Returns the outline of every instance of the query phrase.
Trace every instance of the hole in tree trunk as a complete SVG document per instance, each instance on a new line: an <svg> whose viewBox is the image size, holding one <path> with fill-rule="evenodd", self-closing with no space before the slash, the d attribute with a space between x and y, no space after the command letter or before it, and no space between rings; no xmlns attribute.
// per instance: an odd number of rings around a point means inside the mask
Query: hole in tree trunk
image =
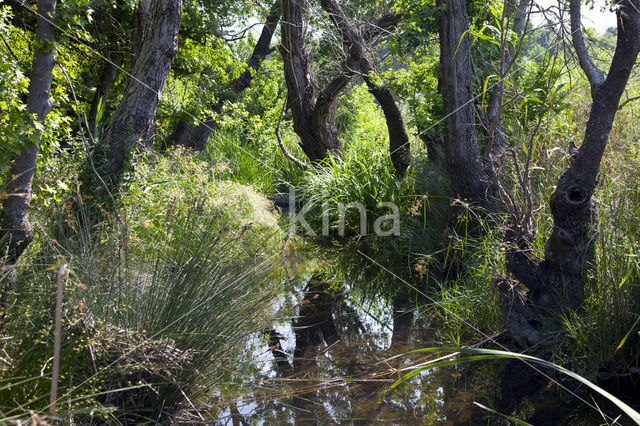
<svg viewBox="0 0 640 426"><path fill-rule="evenodd" d="M567 190L567 197L568 201L574 204L581 204L587 199L586 192L581 187L574 185Z"/></svg>

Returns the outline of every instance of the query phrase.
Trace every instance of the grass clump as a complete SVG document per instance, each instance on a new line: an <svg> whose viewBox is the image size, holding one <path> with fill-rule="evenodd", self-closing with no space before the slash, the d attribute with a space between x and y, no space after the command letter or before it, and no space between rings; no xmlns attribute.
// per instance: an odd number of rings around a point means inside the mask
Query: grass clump
<svg viewBox="0 0 640 426"><path fill-rule="evenodd" d="M269 202L251 189L235 183L217 181L208 166L192 154L178 153L148 159L139 165L121 189L121 206L113 220L93 224L81 199L70 197L61 209L37 209L33 217L38 238L22 260L18 282L9 301L9 311L3 327L5 363L0 368L0 408L4 421L27 419L31 410L40 415L47 411L50 381L55 291L55 276L49 269L61 262L68 264L71 272L66 284L63 314L62 357L58 406L58 415L70 422L140 423L199 418L195 408L210 386L225 378L231 372L248 336L262 328L271 314L271 302L280 289L280 271L274 256L282 234Z"/></svg>

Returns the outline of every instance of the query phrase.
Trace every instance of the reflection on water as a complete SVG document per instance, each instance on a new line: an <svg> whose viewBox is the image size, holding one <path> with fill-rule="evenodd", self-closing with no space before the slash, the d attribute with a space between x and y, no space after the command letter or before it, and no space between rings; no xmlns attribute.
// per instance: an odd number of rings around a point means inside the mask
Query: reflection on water
<svg viewBox="0 0 640 426"><path fill-rule="evenodd" d="M405 301L370 300L365 303L355 299L346 291L333 291L326 281L315 275L305 285L298 298L280 301L282 310L295 311L297 315L288 323L280 322L267 332L268 338L257 345L252 355L259 360L258 377L253 378L257 384L221 414L218 420L225 424L328 424L339 423L368 424L376 422L390 422L395 424L442 422L453 424L468 421L474 409L473 400L487 404L499 375L498 370L485 368L482 374L460 374L461 369L456 368L425 371L395 389L389 389L397 378L408 372L395 372L423 359L424 355L405 356L389 360L392 356L434 344L432 332L425 317L416 314L413 306Z"/></svg>
<svg viewBox="0 0 640 426"><path fill-rule="evenodd" d="M320 276L315 275L304 281L301 287L275 301L278 308L286 317L264 333L266 338L255 337L249 344L253 361L249 368L237 372L246 390L234 395L234 401L219 413L217 421L227 425L262 424L366 424L379 423L402 424L509 424L503 418L480 407L475 402L510 415L516 410L535 424L567 424L571 420L559 407L558 393L546 378L534 375L517 363L491 361L424 371L394 389L389 388L396 380L411 371L410 366L435 358L433 354L412 354L390 359L394 356L425 347L440 346L426 316L406 300L374 298L359 300L347 286L337 291Z"/></svg>

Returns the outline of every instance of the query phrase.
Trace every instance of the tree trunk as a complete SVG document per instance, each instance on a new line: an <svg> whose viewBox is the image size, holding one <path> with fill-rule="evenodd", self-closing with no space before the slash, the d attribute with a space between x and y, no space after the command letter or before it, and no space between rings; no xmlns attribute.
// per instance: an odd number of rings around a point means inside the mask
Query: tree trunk
<svg viewBox="0 0 640 426"><path fill-rule="evenodd" d="M476 134L474 101L473 103L472 71L468 30L469 24L465 0L442 0L446 8L441 18L440 37L440 45L441 83L444 113L447 118L447 132L444 148L446 164L452 187L456 195L467 201L491 210L493 205L492 198L480 157Z"/></svg>
<svg viewBox="0 0 640 426"><path fill-rule="evenodd" d="M640 49L640 0L622 0L617 3L617 18L618 35L616 48L607 77L593 63L582 38L580 18L580 0L571 0L571 22L574 46L581 66L591 83L593 101L582 145L573 156L571 163L559 180L555 190L550 197L550 209L553 217L554 227L546 245L544 260L531 257L528 238L512 233L508 235L515 246L506 253L507 268L529 291L519 287L511 288L503 284L505 321L511 333L525 343L534 344L542 341L543 323L554 318L559 329L558 319L553 317L567 308L574 309L580 306L584 299L585 284L587 272L593 267L594 246L593 227L596 222L596 210L592 199L602 158L619 104Z"/></svg>
<svg viewBox="0 0 640 426"><path fill-rule="evenodd" d="M92 100L88 121L89 131L92 137L96 137L97 124L97 118L100 104L104 110L106 107L109 94L119 74L120 70L117 65L121 64L122 57L120 54L117 53L110 55L110 62L105 62L103 69L96 87L96 91Z"/></svg>
<svg viewBox="0 0 640 426"><path fill-rule="evenodd" d="M321 108L316 111L314 116L316 89L309 68L308 59L305 49L304 10L306 6L305 0L282 0L282 42L280 51L284 64L284 73L287 90L288 104L291 108L294 130L299 137L301 148L312 162L317 162L325 158L329 152L339 152L341 146L334 123L336 94L346 86L344 79L330 82L331 91L324 90L321 95L322 101Z"/></svg>
<svg viewBox="0 0 640 426"><path fill-rule="evenodd" d="M33 239L33 228L28 218L28 211L32 195L32 185L37 163L37 159L39 151L39 143L29 145L14 159L6 187L7 196L4 201L1 216L0 242L2 242L2 268L0 272L0 281L3 285L1 296L3 309L6 309L6 298L11 291L17 275L14 266L21 255ZM54 32L53 25L48 21L54 18L56 6L56 0L38 0L38 15L36 26L36 47L34 52L27 106L29 112L37 117L39 124L36 128L37 139L42 137L42 127L51 108L49 98L54 62Z"/></svg>
<svg viewBox="0 0 640 426"><path fill-rule="evenodd" d="M140 0L136 7L133 15L132 38L131 61L131 67L133 68L142 50L145 36L145 27L148 17L151 4L151 0Z"/></svg>
<svg viewBox="0 0 640 426"><path fill-rule="evenodd" d="M502 173L501 168L501 160L507 146L507 141L502 129L501 120L504 102L504 81L513 65L516 53L512 45L508 44L507 46L501 46L501 56L498 80L490 90L490 100L486 110L481 112L482 129L485 137L484 152L484 157L492 193L499 199L503 190L499 182ZM521 0L516 5L516 0L505 0L503 16L503 26L506 26L508 21L512 22L511 29L520 39L525 31L531 0ZM505 39L503 43L509 42Z"/></svg>
<svg viewBox="0 0 640 426"><path fill-rule="evenodd" d="M231 82L230 86L235 97L242 93L245 89L249 87L253 79L255 74L260 68L262 63L271 52L270 46L272 38L280 19L280 1L277 0L272 7L268 15L260 36L248 61L245 70L238 78ZM197 151L205 151L207 140L217 125L217 121L212 116L207 116L204 121L195 126L187 122L180 120L175 129L166 142L166 146L175 146L179 145L191 148ZM215 114L220 114L224 101L230 99L223 99L215 104L209 106Z"/></svg>
<svg viewBox="0 0 640 426"><path fill-rule="evenodd" d="M410 149L409 140L400 111L389 89L377 83L376 72L371 58L367 50L365 39L351 27L340 5L334 0L321 0L322 5L340 33L342 38L349 50L350 61L357 65L370 92L379 103L384 113L389 133L390 153L391 159L397 174L400 176L404 175L410 163Z"/></svg>
<svg viewBox="0 0 640 426"><path fill-rule="evenodd" d="M149 136L160 95L178 48L178 33L181 17L182 5L181 0L154 0L151 4L145 26L143 42L139 55L135 63L130 80L120 103L106 132L104 143L107 153L108 162L102 169L103 173L113 181L124 166L126 158L134 147Z"/></svg>

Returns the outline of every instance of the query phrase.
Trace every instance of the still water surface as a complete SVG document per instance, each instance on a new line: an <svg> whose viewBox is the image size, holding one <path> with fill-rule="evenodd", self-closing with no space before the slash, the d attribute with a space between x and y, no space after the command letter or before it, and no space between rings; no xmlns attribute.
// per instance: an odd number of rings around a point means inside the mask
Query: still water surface
<svg viewBox="0 0 640 426"><path fill-rule="evenodd" d="M592 409L581 407L581 403L548 378L535 373L518 361L497 361L447 366L421 372L395 388L390 388L396 380L411 372L413 367L447 354L407 353L420 348L442 346L429 318L428 310L416 308L414 304L382 297L360 296L354 283L340 283L339 290L323 278L326 274L308 274L288 282L290 291L273 301L279 320L268 330L247 342L247 363L234 372L232 391L216 390L216 398L223 406L215 422L226 425L317 424L440 424L444 425L513 424L503 415L510 415L533 424L603 424L603 418Z"/></svg>

